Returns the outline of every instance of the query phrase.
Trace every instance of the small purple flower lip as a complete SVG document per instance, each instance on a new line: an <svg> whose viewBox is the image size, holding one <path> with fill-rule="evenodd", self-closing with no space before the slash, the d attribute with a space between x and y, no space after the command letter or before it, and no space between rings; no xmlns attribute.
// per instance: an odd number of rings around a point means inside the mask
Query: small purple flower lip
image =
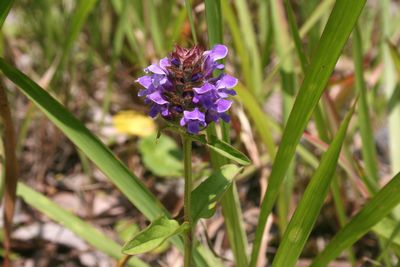
<svg viewBox="0 0 400 267"><path fill-rule="evenodd" d="M160 60L159 64L153 64L149 66L144 70L147 75L140 77L135 81L145 88L139 92L137 96L145 97L145 103L151 105L149 116L154 117L158 115L171 122L178 124L186 129L189 134L197 134L209 124L212 122L217 122L221 119L227 122L230 120L228 112L233 102L227 98L237 94L232 88L237 85L238 80L232 76L222 73L217 77L213 77L212 73L217 69L222 70L226 67L217 61L226 57L229 49L224 45L217 44L210 50L205 51L197 45L188 49L177 46L168 56Z"/></svg>

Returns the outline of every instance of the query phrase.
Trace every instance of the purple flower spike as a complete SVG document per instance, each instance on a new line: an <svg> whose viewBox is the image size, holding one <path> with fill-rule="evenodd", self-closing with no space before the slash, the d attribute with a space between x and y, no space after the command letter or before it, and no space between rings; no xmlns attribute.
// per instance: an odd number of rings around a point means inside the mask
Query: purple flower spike
<svg viewBox="0 0 400 267"><path fill-rule="evenodd" d="M228 47L219 44L214 46L211 50L205 51L198 46L187 49L178 46L166 57L160 60L159 64L152 64L144 70L148 75L140 77L135 81L145 88L139 92L137 96L144 97L145 104L151 104L149 115L154 118L158 115L171 122L186 128L187 132L191 134L197 134L206 127L210 122L217 122L221 119L229 123L230 118L227 113L233 102L227 98L237 94L232 88L238 83L237 79L227 74L222 74L217 77L213 77L214 70L222 70L226 67L217 61L226 57L228 52Z"/></svg>

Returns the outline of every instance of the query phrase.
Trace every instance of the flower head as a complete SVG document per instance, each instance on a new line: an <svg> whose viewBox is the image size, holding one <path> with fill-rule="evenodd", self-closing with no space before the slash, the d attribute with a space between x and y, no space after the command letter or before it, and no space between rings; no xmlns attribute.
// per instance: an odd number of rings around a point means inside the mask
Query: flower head
<svg viewBox="0 0 400 267"><path fill-rule="evenodd" d="M227 113L233 101L226 99L230 96L237 94L232 88L237 85L237 79L229 75L222 73L217 77L213 77L213 73L215 69L223 70L225 66L217 61L226 57L228 50L226 46L218 44L214 46L211 50L204 51L201 47L197 46L188 49L178 46L166 57L160 60L159 64L152 64L145 69L147 75L140 77L136 81L145 88L137 94L141 97L145 97L145 103L151 105L149 116L154 117L158 115L169 121L180 124L180 126L185 127L189 133L196 134L207 126L210 122L217 122L221 119L227 122L231 119Z"/></svg>

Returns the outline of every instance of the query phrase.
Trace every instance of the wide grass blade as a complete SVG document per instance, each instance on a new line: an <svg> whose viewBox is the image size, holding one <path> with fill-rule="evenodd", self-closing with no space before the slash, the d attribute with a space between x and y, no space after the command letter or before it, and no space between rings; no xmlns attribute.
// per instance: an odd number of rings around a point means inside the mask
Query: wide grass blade
<svg viewBox="0 0 400 267"><path fill-rule="evenodd" d="M325 266L332 260L338 256L340 252L352 245L372 228L376 224L386 217L400 202L400 173L399 173L371 199L365 205L344 228L339 231L325 249L316 257L311 266Z"/></svg>
<svg viewBox="0 0 400 267"><path fill-rule="evenodd" d="M40 193L32 189L28 186L20 182L18 185L18 189L17 194L28 204L47 216L51 219L61 224L82 238L92 246L98 250L116 259L120 258L122 254L121 251L122 247L111 239L103 235L102 233L92 226L56 204L48 198ZM129 261L128 266L147 267L149 266L137 258L133 258Z"/></svg>
<svg viewBox="0 0 400 267"><path fill-rule="evenodd" d="M339 156L350 120L354 112L354 105L353 107L344 120L338 132L332 142L329 148L323 156L319 166L310 181L285 232L273 262L272 266L295 266L297 260L300 255L316 221L322 207L337 166Z"/></svg>
<svg viewBox="0 0 400 267"><path fill-rule="evenodd" d="M0 3L0 30L2 26L12 6L14 2L14 0L2 0Z"/></svg>
<svg viewBox="0 0 400 267"><path fill-rule="evenodd" d="M342 0L337 0L312 59L306 74L302 85L296 98L295 103L288 119L287 126L284 131L282 138L282 142L277 153L271 173L267 190L261 206L260 216L252 253L250 266L255 266L261 243L262 236L268 216L271 212L279 192L280 186L295 152L298 143L310 117L322 94L343 48L365 4L366 0L356 0L352 1Z"/></svg>
<svg viewBox="0 0 400 267"><path fill-rule="evenodd" d="M164 214L170 216L162 205L137 177L131 173L127 167L113 155L111 151L77 119L43 89L24 74L8 64L0 57L0 68L4 74L20 88L25 95L35 103L56 126L90 159L102 170L131 202L150 220L154 220ZM175 244L179 249L183 248L182 240L174 238L173 240ZM194 256L196 261L202 261L201 257L196 250Z"/></svg>

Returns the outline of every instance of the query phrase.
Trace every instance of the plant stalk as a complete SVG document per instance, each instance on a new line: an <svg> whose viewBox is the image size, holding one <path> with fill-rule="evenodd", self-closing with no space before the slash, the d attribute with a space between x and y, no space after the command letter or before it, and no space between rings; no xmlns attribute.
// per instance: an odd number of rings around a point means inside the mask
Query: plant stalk
<svg viewBox="0 0 400 267"><path fill-rule="evenodd" d="M184 239L184 267L191 267L192 258L193 236L193 228L192 230L193 224L191 214L191 203L192 181L192 161L191 157L192 151L192 141L190 137L182 133L182 138L184 157L184 176L185 180L184 187L184 221L188 223L189 226L186 232Z"/></svg>

